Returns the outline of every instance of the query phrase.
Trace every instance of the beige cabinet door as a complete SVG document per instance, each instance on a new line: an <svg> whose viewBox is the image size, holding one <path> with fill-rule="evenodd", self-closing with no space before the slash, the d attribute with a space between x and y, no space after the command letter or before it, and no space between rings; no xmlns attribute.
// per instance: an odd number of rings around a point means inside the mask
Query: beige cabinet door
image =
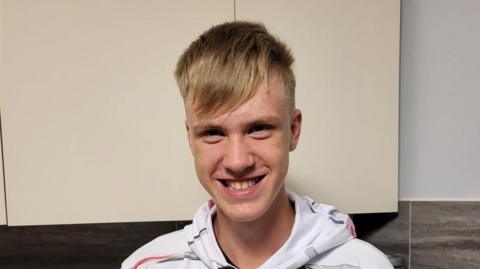
<svg viewBox="0 0 480 269"><path fill-rule="evenodd" d="M0 225L2 225L7 224L6 215L5 193L4 187L5 181L4 183L3 166L3 152L1 142L1 138L0 141ZM2 46L3 42L1 34L0 36L0 61L1 63L3 58L2 51ZM1 18L3 5L0 5L0 29L2 29L2 24L3 22ZM1 125L2 121L1 114L1 109L2 107L0 105L0 139L2 130ZM0 81L3 81L4 77L0 71ZM3 91L3 87L0 87L0 93ZM1 94L0 94L0 98L1 98Z"/></svg>
<svg viewBox="0 0 480 269"><path fill-rule="evenodd" d="M363 1L311 0L297 1L289 0L275 1L236 0L236 19L261 21L274 33L283 39L292 49L296 58L295 69L297 80L297 105L303 112L303 128L299 146L292 156L288 184L290 188L323 202L333 204L342 210L352 213L397 211L398 167L398 114L400 1L369 0Z"/></svg>
<svg viewBox="0 0 480 269"><path fill-rule="evenodd" d="M208 198L196 179L186 137L183 104L174 81L173 72L178 57L192 40L211 25L234 19L234 2L222 0L138 1L95 0L75 1L51 0L40 1L0 0L2 27L0 33L2 42L0 71L3 75L1 82L0 105L3 119L4 150L9 220L9 225L140 221L190 219L198 206Z"/></svg>

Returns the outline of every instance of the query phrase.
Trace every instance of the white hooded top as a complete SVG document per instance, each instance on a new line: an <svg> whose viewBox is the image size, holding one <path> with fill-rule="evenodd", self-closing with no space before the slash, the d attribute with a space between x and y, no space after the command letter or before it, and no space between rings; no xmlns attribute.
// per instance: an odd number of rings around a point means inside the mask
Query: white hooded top
<svg viewBox="0 0 480 269"><path fill-rule="evenodd" d="M289 198L295 205L295 222L288 240L267 260L258 269L295 269L299 268L326 269L388 269L393 268L383 253L368 243L355 238L355 232L353 224L348 216L337 211L334 207L316 202L307 197L303 198L292 192L288 192ZM216 206L206 202L196 213L192 223L181 230L161 236L146 244L136 251L122 263L122 269L198 269L204 269L237 268L227 262L216 240L213 228L212 219L216 211Z"/></svg>

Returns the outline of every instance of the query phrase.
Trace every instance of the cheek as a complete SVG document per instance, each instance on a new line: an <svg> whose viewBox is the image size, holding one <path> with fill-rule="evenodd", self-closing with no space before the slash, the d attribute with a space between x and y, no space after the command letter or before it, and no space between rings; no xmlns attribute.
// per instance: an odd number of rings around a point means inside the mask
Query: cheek
<svg viewBox="0 0 480 269"><path fill-rule="evenodd" d="M221 151L219 145L209 145L194 143L193 146L193 154L195 165L196 170L199 177L207 175L213 172L216 168L221 159Z"/></svg>
<svg viewBox="0 0 480 269"><path fill-rule="evenodd" d="M255 141L257 142L251 147L255 149L256 154L261 160L270 165L278 165L283 166L288 164L289 145L288 140L280 136L275 139Z"/></svg>

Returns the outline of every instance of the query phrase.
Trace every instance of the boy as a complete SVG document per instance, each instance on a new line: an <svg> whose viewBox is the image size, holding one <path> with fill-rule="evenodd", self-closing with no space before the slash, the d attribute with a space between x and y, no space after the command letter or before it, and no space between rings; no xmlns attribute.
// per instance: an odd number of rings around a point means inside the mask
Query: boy
<svg viewBox="0 0 480 269"><path fill-rule="evenodd" d="M186 114L186 126L190 148L194 157L196 173L202 185L212 197L211 202L205 204L197 211L192 224L181 230L159 237L136 251L122 264L122 268L233 268L354 268L377 269L392 268L385 256L371 245L355 238L353 226L348 216L340 213L330 206L321 204L287 191L284 184L289 164L289 152L295 149L299 140L302 122L302 113L295 106L295 78L291 68L294 59L286 46L267 32L263 25L249 22L231 22L212 27L191 44L178 61L175 75L184 101Z"/></svg>

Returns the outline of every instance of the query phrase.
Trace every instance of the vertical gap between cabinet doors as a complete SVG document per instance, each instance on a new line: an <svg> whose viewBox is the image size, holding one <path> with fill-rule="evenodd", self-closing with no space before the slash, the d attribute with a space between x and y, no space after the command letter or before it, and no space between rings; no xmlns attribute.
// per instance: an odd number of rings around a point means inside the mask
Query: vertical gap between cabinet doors
<svg viewBox="0 0 480 269"><path fill-rule="evenodd" d="M233 0L233 5L234 17L234 21L236 21L236 0Z"/></svg>
<svg viewBox="0 0 480 269"><path fill-rule="evenodd" d="M3 139L3 134L2 121L1 110L0 113L0 150L2 166L2 171L0 171L2 176L3 181L4 193L4 197L5 215L5 219L7 226L8 224L8 216L7 197L7 190L6 186L5 169L4 154Z"/></svg>

